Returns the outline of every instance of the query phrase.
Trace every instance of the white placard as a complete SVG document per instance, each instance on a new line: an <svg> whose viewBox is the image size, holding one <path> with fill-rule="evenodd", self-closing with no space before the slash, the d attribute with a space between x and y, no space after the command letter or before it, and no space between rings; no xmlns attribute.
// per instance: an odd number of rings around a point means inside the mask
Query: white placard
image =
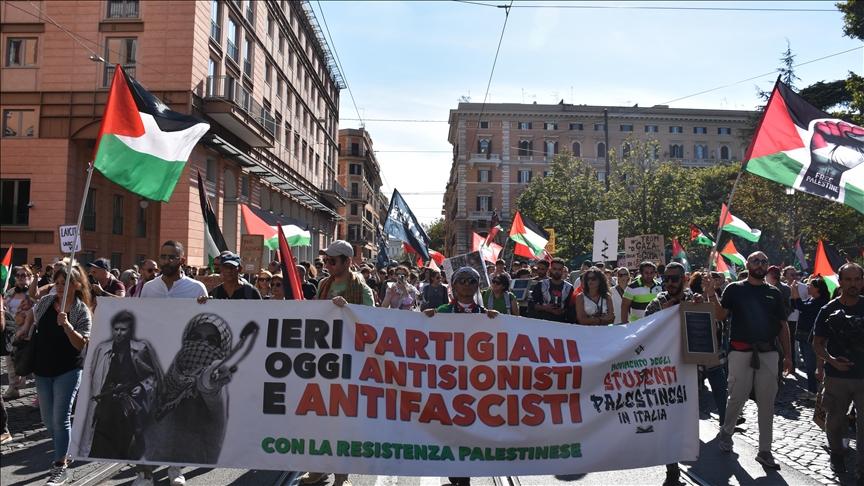
<svg viewBox="0 0 864 486"><path fill-rule="evenodd" d="M76 225L59 226L59 232L60 248L62 253L72 253L72 246L76 241ZM81 246L80 239L77 239L77 244L74 252L81 252Z"/></svg>
<svg viewBox="0 0 864 486"><path fill-rule="evenodd" d="M595 221L594 230L593 255L593 262L601 262L618 261L618 233L619 219Z"/></svg>

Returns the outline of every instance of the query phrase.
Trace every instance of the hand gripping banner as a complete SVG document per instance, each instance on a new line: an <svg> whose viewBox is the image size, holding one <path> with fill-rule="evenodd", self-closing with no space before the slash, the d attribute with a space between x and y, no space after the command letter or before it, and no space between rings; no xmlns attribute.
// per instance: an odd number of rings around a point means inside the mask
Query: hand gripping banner
<svg viewBox="0 0 864 486"><path fill-rule="evenodd" d="M673 308L623 326L583 327L502 315L490 319L482 314L425 314L350 305L340 308L328 301L210 301L200 306L194 300L108 299L97 310L74 421L72 453L78 459L148 464L415 476L483 476L581 473L636 468L696 459L698 451L698 399L696 366L682 363L679 311Z"/></svg>

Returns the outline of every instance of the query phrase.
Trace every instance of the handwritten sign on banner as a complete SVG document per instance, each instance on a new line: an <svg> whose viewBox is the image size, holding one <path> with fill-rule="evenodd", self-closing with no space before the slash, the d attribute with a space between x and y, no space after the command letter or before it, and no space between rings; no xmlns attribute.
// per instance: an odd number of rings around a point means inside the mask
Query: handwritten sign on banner
<svg viewBox="0 0 864 486"><path fill-rule="evenodd" d="M340 308L328 301L209 301L203 305L184 299L112 299L101 304L96 314L74 422L72 453L81 460L275 470L315 470L378 475L435 476L470 476L564 474L643 467L696 459L699 447L696 366L682 363L679 310L670 309L626 325L610 327L573 326L504 315L438 314L430 318L421 313L399 311L398 323L392 310L350 305ZM107 383L111 365L112 323L136 320L130 344L137 374L130 383ZM125 410L129 419L117 421L117 410Z"/></svg>
<svg viewBox="0 0 864 486"><path fill-rule="evenodd" d="M625 238L625 249L627 264L628 268L638 268L639 264L646 261L650 261L658 265L665 264L665 244L663 235L642 235L634 237Z"/></svg>

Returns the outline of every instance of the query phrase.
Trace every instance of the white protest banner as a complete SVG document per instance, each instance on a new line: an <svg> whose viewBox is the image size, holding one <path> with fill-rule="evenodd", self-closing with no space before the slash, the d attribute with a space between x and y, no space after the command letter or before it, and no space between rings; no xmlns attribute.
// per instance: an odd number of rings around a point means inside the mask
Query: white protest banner
<svg viewBox="0 0 864 486"><path fill-rule="evenodd" d="M59 232L60 248L62 253L71 253L73 244L77 245L74 250L76 253L81 251L81 240L76 238L77 234L76 225L59 226Z"/></svg>
<svg viewBox="0 0 864 486"><path fill-rule="evenodd" d="M273 470L332 471L361 474L419 476L476 476L572 474L644 467L696 459L699 448L697 370L681 361L680 310L669 309L626 325L610 327L582 327L502 315L489 319L486 315L438 313L431 318L419 313L350 305L341 308L328 301L209 301L203 306L190 299L109 299L99 304L86 360L73 429L71 453L80 460ZM132 367L116 370L112 349L121 350L131 350ZM112 323L130 329L128 342L112 342Z"/></svg>
<svg viewBox="0 0 864 486"><path fill-rule="evenodd" d="M618 250L618 235L619 219L613 219L611 220L595 221L594 225L593 262L607 262L617 260Z"/></svg>
<svg viewBox="0 0 864 486"><path fill-rule="evenodd" d="M664 236L651 234L625 238L625 249L628 268L638 268L642 262L649 261L659 265L666 264Z"/></svg>
<svg viewBox="0 0 864 486"><path fill-rule="evenodd" d="M452 284L452 276L455 271L463 267L470 267L475 269L480 275L480 284L478 290L482 290L491 286L486 269L486 264L483 254L479 251L475 251L470 253L455 256L444 260L442 264L442 268L444 272L448 282Z"/></svg>

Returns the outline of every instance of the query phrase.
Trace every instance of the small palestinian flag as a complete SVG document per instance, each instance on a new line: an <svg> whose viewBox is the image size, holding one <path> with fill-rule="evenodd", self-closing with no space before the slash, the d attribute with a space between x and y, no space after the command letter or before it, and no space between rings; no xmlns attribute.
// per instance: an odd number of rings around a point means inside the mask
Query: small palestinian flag
<svg viewBox="0 0 864 486"><path fill-rule="evenodd" d="M808 265L801 244L801 239L800 236L796 243L795 248L795 260L794 265L796 269L804 271L808 269Z"/></svg>
<svg viewBox="0 0 864 486"><path fill-rule="evenodd" d="M256 214L250 207L245 204L241 204L241 212L246 229L247 234L260 235L264 235L264 243L267 248L274 250L279 249L278 231L279 221L275 221L276 217L272 215L268 216L273 219L275 224L271 225ZM281 226L283 232L287 240L288 245L294 247L311 245L311 234L309 231L292 224L287 224Z"/></svg>
<svg viewBox="0 0 864 486"><path fill-rule="evenodd" d="M5 293L6 287L7 287L11 272L11 266L12 252L14 245L10 245L10 246L5 255L0 263L0 282L2 282L2 286L0 286L0 293Z"/></svg>
<svg viewBox="0 0 864 486"><path fill-rule="evenodd" d="M211 271L215 271L213 264L216 257L220 255L222 251L228 251L228 246L218 225L218 220L216 215L212 208L199 170L197 171L199 198L200 205L204 222L204 249L208 259L208 266Z"/></svg>
<svg viewBox="0 0 864 486"><path fill-rule="evenodd" d="M488 246L493 243L496 236L498 232L502 230L497 212L498 211L493 211L493 215L490 226L491 228L487 235L483 246Z"/></svg>
<svg viewBox="0 0 864 486"><path fill-rule="evenodd" d="M723 230L752 242L757 242L761 235L761 230L756 229L752 229L741 219L733 215L728 211L727 206L723 203L721 214L721 225Z"/></svg>
<svg viewBox="0 0 864 486"><path fill-rule="evenodd" d="M521 215L520 211L516 210L510 230L509 238L518 244L521 244L527 247L533 258L538 259L544 258L544 251L550 237L549 233L534 222L528 218Z"/></svg>
<svg viewBox="0 0 864 486"><path fill-rule="evenodd" d="M725 275L726 277L731 278L735 278L735 276L730 268L726 262L724 256L718 253L717 258L715 263L716 271L721 273Z"/></svg>
<svg viewBox="0 0 864 486"><path fill-rule="evenodd" d="M798 190L846 204L864 214L864 128L850 124L822 111L805 101L778 79L744 159L745 168L749 172Z"/></svg>
<svg viewBox="0 0 864 486"><path fill-rule="evenodd" d="M817 247L812 276L821 276L825 282L831 295L839 285L839 278L837 271L840 266L836 261L832 262L829 256L829 251L826 251L826 247L820 238Z"/></svg>
<svg viewBox="0 0 864 486"><path fill-rule="evenodd" d="M209 124L198 118L172 111L157 98L147 91L118 64L115 70L93 156L94 165L105 177L132 192L151 200L168 202L171 195L185 167L188 158L196 143L209 129Z"/></svg>
<svg viewBox="0 0 864 486"><path fill-rule="evenodd" d="M672 248L673 260L678 261L685 266L685 271L688 272L690 271L690 265L685 252L684 252L683 248L677 240L678 239L672 238Z"/></svg>
<svg viewBox="0 0 864 486"><path fill-rule="evenodd" d="M691 223L691 243L699 245L711 246L715 245L714 241L709 237L707 236L705 232L695 224Z"/></svg>
<svg viewBox="0 0 864 486"><path fill-rule="evenodd" d="M721 252L722 255L731 261L731 262L740 267L746 267L746 260L744 256L740 254L735 246L731 238L727 244Z"/></svg>

